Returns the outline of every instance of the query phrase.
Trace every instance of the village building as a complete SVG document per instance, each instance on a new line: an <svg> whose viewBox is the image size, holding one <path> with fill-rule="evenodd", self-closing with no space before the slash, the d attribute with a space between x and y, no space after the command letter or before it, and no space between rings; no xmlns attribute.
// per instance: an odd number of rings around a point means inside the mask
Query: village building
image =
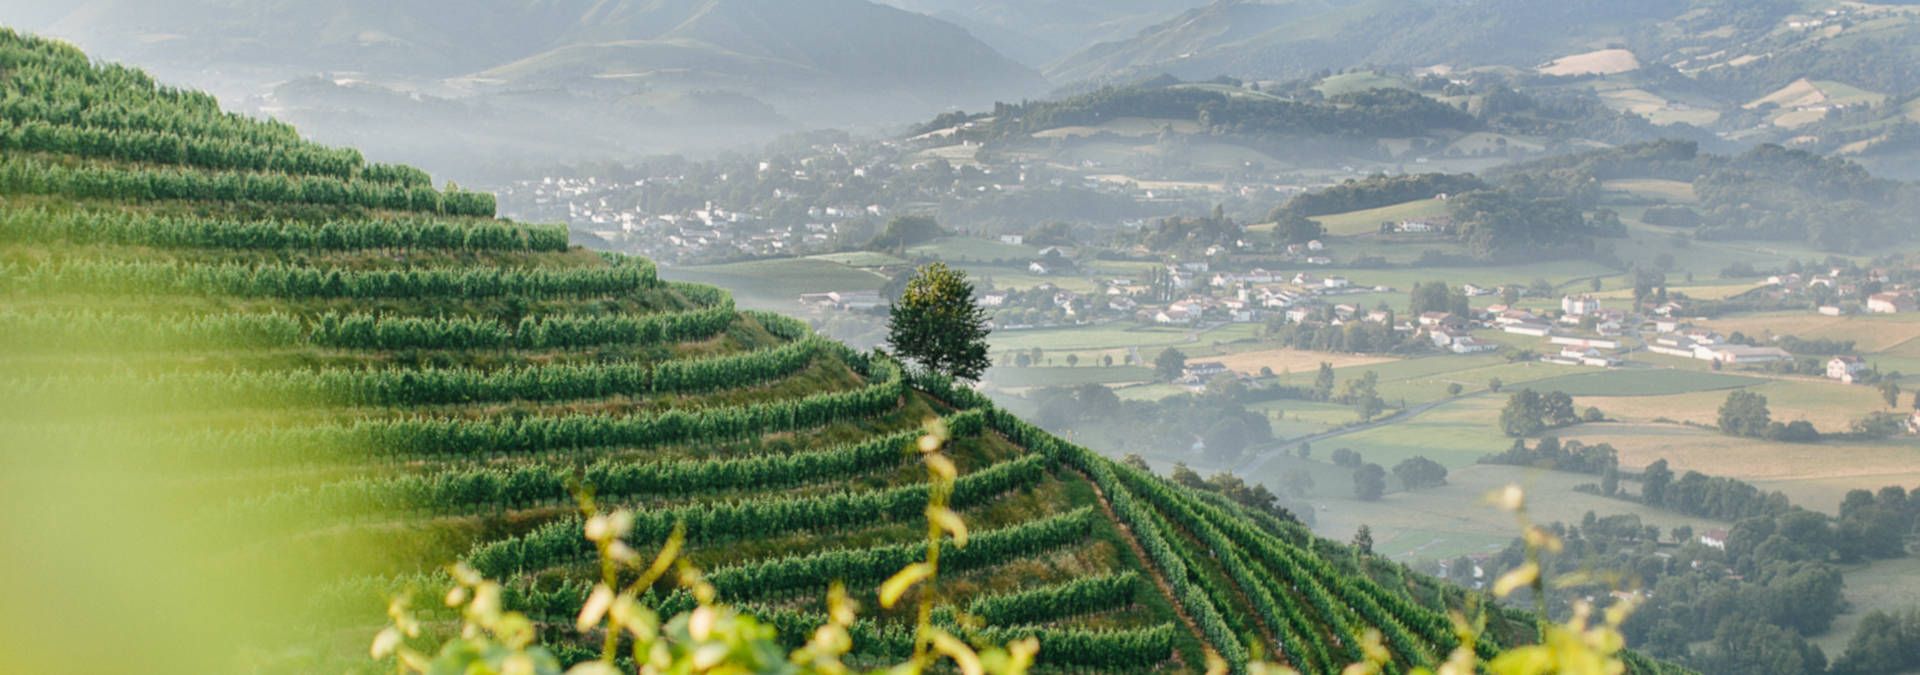
<svg viewBox="0 0 1920 675"><path fill-rule="evenodd" d="M1562 311L1566 314L1572 316L1583 316L1598 313L1602 307L1600 301L1591 295L1574 296L1564 296L1561 305Z"/></svg>
<svg viewBox="0 0 1920 675"><path fill-rule="evenodd" d="M1826 373L1828 378L1849 384L1855 384L1868 369L1866 362L1857 356L1836 356L1827 362Z"/></svg>

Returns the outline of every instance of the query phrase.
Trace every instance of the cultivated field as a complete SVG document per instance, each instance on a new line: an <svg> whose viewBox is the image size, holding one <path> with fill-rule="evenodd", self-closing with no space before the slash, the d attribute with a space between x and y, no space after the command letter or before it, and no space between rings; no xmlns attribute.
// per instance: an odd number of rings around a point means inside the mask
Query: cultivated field
<svg viewBox="0 0 1920 675"><path fill-rule="evenodd" d="M1321 363L1331 363L1336 369L1357 367L1392 362L1392 358L1327 353L1283 348L1238 353L1195 360L1195 362L1217 362L1238 373L1257 376L1264 367L1277 374L1301 372L1316 372Z"/></svg>
<svg viewBox="0 0 1920 675"><path fill-rule="evenodd" d="M1664 457L1676 471L1696 470L1709 475L1730 477L1750 481L1765 489L1783 491L1799 506L1832 513L1848 489L1877 489L1887 485L1920 486L1920 445L1904 439L1871 443L1839 443L1791 444L1725 436L1716 431L1664 424L1604 423L1579 426L1557 432L1563 440L1579 440L1586 443L1609 443L1619 450L1623 468L1637 469Z"/></svg>

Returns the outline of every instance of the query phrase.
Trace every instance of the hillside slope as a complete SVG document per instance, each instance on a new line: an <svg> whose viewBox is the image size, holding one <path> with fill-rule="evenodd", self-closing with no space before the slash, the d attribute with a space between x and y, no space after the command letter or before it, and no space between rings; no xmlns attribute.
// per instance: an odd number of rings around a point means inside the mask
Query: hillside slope
<svg viewBox="0 0 1920 675"><path fill-rule="evenodd" d="M600 503L639 507L629 540L654 547L684 522L692 558L726 602L752 610L798 642L821 620L818 600L830 581L845 580L873 608L871 588L918 554L927 494L910 449L929 419L944 419L960 474L952 501L975 531L970 546L944 554L942 589L955 606L986 621L973 637L1039 636L1043 664L1106 671L1197 671L1209 650L1241 664L1256 652L1320 673L1358 658L1358 633L1379 628L1398 668L1435 662L1456 644L1443 610L1467 606L1470 594L1316 537L1283 514L1252 511L1107 460L1001 412L971 391L816 337L794 319L738 311L718 289L660 282L650 262L569 248L561 228L494 221L491 196L432 189L424 175L304 142L289 128L222 114L209 97L159 87L135 70L93 65L74 48L0 31L0 335L7 436L40 424L42 407L74 402L80 428L123 419L123 407L88 397L89 387L154 400L178 428L155 446L222 468L185 475L161 461L156 477L190 491L206 518L247 534L245 540L210 552L225 565L260 565L287 573L312 650L293 652L287 670L318 671L356 663L389 595L406 590L437 599L449 583L441 565L457 559L509 584L506 603L526 610L578 659L590 649L569 627L595 573L571 488L586 485ZM912 647L899 614L878 611L856 627L856 655L896 657ZM1532 622L1496 611L1483 654L1523 639ZM647 599L670 612L689 602L663 585ZM439 630L453 617L419 609Z"/></svg>

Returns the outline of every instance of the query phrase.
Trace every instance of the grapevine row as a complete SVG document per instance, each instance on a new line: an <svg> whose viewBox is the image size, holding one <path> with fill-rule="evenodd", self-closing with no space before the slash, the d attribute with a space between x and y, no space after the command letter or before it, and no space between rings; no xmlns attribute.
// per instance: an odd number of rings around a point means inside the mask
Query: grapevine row
<svg viewBox="0 0 1920 675"><path fill-rule="evenodd" d="M60 124L40 120L0 121L0 152L36 152L151 164L183 165L207 169L251 171L323 176L340 179L352 179L363 163L360 153L309 144L258 145L235 139L183 135L173 132Z"/></svg>
<svg viewBox="0 0 1920 675"><path fill-rule="evenodd" d="M259 265L221 264L202 265L161 262L77 261L60 264L37 264L30 267L0 266L0 280L7 291L50 294L72 293L297 298L410 298L451 297L465 299L510 296L534 297L592 297L633 294L658 285L655 270L646 264L574 269L433 268L360 271L280 264Z"/></svg>
<svg viewBox="0 0 1920 675"><path fill-rule="evenodd" d="M173 249L311 250L344 251L378 249L430 249L435 250L564 252L570 246L565 226L516 224L499 221L451 221L432 219L390 219L334 220L318 223L290 221L247 221L186 216L169 216L96 211L62 211L10 208L0 210L0 242L134 245Z"/></svg>
<svg viewBox="0 0 1920 675"><path fill-rule="evenodd" d="M215 349L264 349L304 347L374 350L538 350L616 345L645 345L705 340L721 333L735 322L737 314L730 304L692 311L642 315L557 314L523 318L516 327L472 317L430 318L327 313L309 325L292 315L277 312L213 314L167 317L92 311L0 312L0 348L13 352L99 348L155 352Z"/></svg>
<svg viewBox="0 0 1920 675"><path fill-rule="evenodd" d="M1097 631L1071 628L1003 627L964 629L950 623L940 622L948 629L985 643L1001 644L1029 637L1035 637L1041 643L1037 662L1047 665L1115 670L1137 670L1166 660L1172 651L1174 627L1170 624L1138 629ZM855 654L893 659L912 655L915 637L912 626L861 620L849 628ZM741 609L773 626L792 647L804 642L816 628L827 623L824 615L774 608L748 606Z"/></svg>
<svg viewBox="0 0 1920 675"><path fill-rule="evenodd" d="M1132 604L1140 582L1137 573L1129 571L1120 574L1081 578L1062 584L1003 595L979 597L969 604L967 612L995 625L1041 624L1069 617L1100 612Z"/></svg>
<svg viewBox="0 0 1920 675"><path fill-rule="evenodd" d="M336 517L420 511L446 512L481 506L509 509L572 503L571 484L590 485L597 498L618 499L655 495L684 496L701 492L785 488L897 466L909 456L909 448L922 432L914 430L820 451L714 460L688 460L652 462L600 461L580 469L542 465L438 471L430 474L352 480L294 492L277 493L252 503L235 504L228 512L247 514L252 520L291 521L323 514ZM978 412L961 412L944 419L956 439L977 436L983 419Z"/></svg>
<svg viewBox="0 0 1920 675"><path fill-rule="evenodd" d="M0 381L0 401L15 405L73 404L72 394L85 395L110 382L120 393L199 405L215 404L256 409L304 407L361 406L397 407L472 404L518 401L553 402L614 397L697 393L711 390L756 386L795 374L838 345L817 337L760 351L656 363L599 363L519 366L488 371L470 368L281 370L169 374L138 380L118 376L107 379L64 377Z"/></svg>
<svg viewBox="0 0 1920 675"><path fill-rule="evenodd" d="M700 504L639 512L627 539L650 543L664 540L677 524L684 524L689 542L715 542L755 536L776 536L796 531L838 528L901 520L922 512L928 502L929 488L923 484L872 492L846 492L796 498L755 498L721 504ZM582 522L576 517L553 522L523 536L485 543L468 556L468 563L485 574L497 578L582 559L592 554L591 544L580 536ZM1005 493L1037 484L1046 474L1044 457L1032 455L1022 459L1002 463L960 477L955 483L951 501L956 508L970 506Z"/></svg>
<svg viewBox="0 0 1920 675"><path fill-rule="evenodd" d="M988 409L988 427L1000 432L1018 445L1053 456L1088 475L1104 494L1116 515L1125 524L1173 589L1175 598L1198 626L1205 641L1240 673L1251 657L1207 594L1193 583L1186 565L1155 521L1151 508L1140 503L1115 476L1112 463L1083 448L1062 441L1032 425L996 409Z"/></svg>
<svg viewBox="0 0 1920 675"><path fill-rule="evenodd" d="M437 191L429 186L413 186L320 176L163 168L122 167L91 164L70 165L28 157L12 155L0 159L0 192L81 198L148 201L165 200L192 200L297 204L405 211L491 218L496 213L496 200L493 194L455 190Z"/></svg>
<svg viewBox="0 0 1920 675"><path fill-rule="evenodd" d="M376 459L471 458L608 447L636 448L697 440L719 442L814 427L878 414L897 408L905 390L892 362L875 358L870 363L854 360L855 369L871 369L870 382L865 388L745 406L694 410L675 409L649 416L620 416L591 414L520 418L464 419L413 418L357 421L348 425L282 429L276 428L214 433L190 441L181 449L257 459L273 458L290 461L360 457Z"/></svg>
<svg viewBox="0 0 1920 675"><path fill-rule="evenodd" d="M1274 597L1268 588L1279 589L1259 574L1257 566L1248 563L1236 542L1196 514L1165 486L1123 466L1115 470L1128 484L1157 505L1209 547L1223 569L1239 588L1264 621L1282 639L1281 652L1296 665L1317 672L1329 671L1333 664L1317 641L1312 639L1312 623L1301 613L1296 605Z"/></svg>

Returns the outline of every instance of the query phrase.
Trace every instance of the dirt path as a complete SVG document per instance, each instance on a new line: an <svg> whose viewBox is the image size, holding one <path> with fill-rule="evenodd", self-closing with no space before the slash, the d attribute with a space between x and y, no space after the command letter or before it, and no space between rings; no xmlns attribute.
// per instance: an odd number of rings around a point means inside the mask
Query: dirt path
<svg viewBox="0 0 1920 675"><path fill-rule="evenodd" d="M1195 621L1181 603L1170 584L1135 537L1129 525L1119 519L1102 488L1088 476L1076 469L1071 469L1091 486L1106 517L1112 521L1136 557L1147 570L1151 579L1160 592L1167 600L1181 621L1207 654L1217 656L1216 652L1206 640ZM1176 662L1182 661L1177 649L1173 655Z"/></svg>

